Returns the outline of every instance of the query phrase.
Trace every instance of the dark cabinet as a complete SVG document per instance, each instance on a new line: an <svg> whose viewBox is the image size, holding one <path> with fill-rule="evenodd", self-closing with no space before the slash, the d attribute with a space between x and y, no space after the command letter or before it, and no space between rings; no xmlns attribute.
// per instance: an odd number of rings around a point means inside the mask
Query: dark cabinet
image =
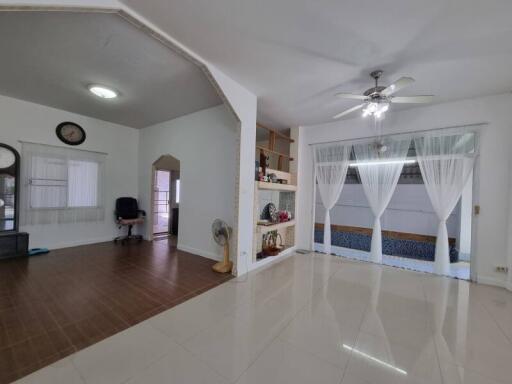
<svg viewBox="0 0 512 384"><path fill-rule="evenodd" d="M17 151L13 148L0 142L0 258L20 256L26 256L28 252L28 234L18 232L19 204L19 177L20 157Z"/></svg>
<svg viewBox="0 0 512 384"><path fill-rule="evenodd" d="M178 234L179 213L179 208L173 208L172 211L171 231L171 234L177 236Z"/></svg>
<svg viewBox="0 0 512 384"><path fill-rule="evenodd" d="M0 233L0 259L5 258L21 256L27 256L28 252L28 240L29 238L28 233L20 232L14 233Z"/></svg>

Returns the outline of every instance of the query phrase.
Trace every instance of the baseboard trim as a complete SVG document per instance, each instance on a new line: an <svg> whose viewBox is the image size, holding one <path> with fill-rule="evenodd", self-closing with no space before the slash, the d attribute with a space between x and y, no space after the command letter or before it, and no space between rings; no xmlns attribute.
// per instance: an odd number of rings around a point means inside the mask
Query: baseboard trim
<svg viewBox="0 0 512 384"><path fill-rule="evenodd" d="M194 248L186 245L180 244L178 244L176 249L186 252L201 256L207 258L217 261L221 260L222 256L211 252Z"/></svg>
<svg viewBox="0 0 512 384"><path fill-rule="evenodd" d="M495 286L512 290L512 284L506 282L506 281L502 280L492 277L482 276L478 276L477 279L477 283L480 284Z"/></svg>
<svg viewBox="0 0 512 384"><path fill-rule="evenodd" d="M51 250L66 248L79 246L93 244L106 242L113 241L115 235L111 235L113 236L105 237L95 238L83 240L68 242L47 245L46 247Z"/></svg>

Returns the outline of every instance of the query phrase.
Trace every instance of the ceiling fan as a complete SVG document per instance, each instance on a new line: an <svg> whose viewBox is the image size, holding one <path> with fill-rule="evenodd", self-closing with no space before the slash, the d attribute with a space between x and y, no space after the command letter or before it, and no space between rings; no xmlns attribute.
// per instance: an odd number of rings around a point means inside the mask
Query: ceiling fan
<svg viewBox="0 0 512 384"><path fill-rule="evenodd" d="M415 80L410 77L402 77L387 87L379 85L378 82L383 72L382 70L377 70L370 73L370 75L375 81L375 86L365 91L363 95L343 93L336 93L337 97L364 101L363 103L342 112L332 118L337 119L363 108L363 117L370 116L377 118L381 118L389 108L391 103L430 103L433 99L433 95L403 96L392 96L398 91L412 84Z"/></svg>

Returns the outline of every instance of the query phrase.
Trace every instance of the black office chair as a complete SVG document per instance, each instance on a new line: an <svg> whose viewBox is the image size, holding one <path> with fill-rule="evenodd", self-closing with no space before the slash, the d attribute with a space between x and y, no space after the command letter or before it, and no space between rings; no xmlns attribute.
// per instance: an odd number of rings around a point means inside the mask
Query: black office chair
<svg viewBox="0 0 512 384"><path fill-rule="evenodd" d="M131 239L137 239L140 243L143 239L143 236L139 235L132 235L132 227L135 225L144 223L146 212L138 208L138 204L136 199L131 197L121 197L116 200L116 205L115 212L116 222L121 229L124 225L128 227L128 232L126 236L119 236L114 239L115 244L119 241L124 244Z"/></svg>

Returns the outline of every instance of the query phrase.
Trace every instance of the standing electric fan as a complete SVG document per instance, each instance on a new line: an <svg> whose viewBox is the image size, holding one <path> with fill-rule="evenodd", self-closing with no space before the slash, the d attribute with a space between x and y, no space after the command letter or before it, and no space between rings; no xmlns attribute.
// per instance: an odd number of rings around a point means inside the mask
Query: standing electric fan
<svg viewBox="0 0 512 384"><path fill-rule="evenodd" d="M223 260L213 265L212 269L217 272L222 273L227 273L231 272L233 264L229 259L229 242L232 232L232 228L227 225L223 220L217 219L212 223L212 231L213 237L216 243L224 247L224 255Z"/></svg>

